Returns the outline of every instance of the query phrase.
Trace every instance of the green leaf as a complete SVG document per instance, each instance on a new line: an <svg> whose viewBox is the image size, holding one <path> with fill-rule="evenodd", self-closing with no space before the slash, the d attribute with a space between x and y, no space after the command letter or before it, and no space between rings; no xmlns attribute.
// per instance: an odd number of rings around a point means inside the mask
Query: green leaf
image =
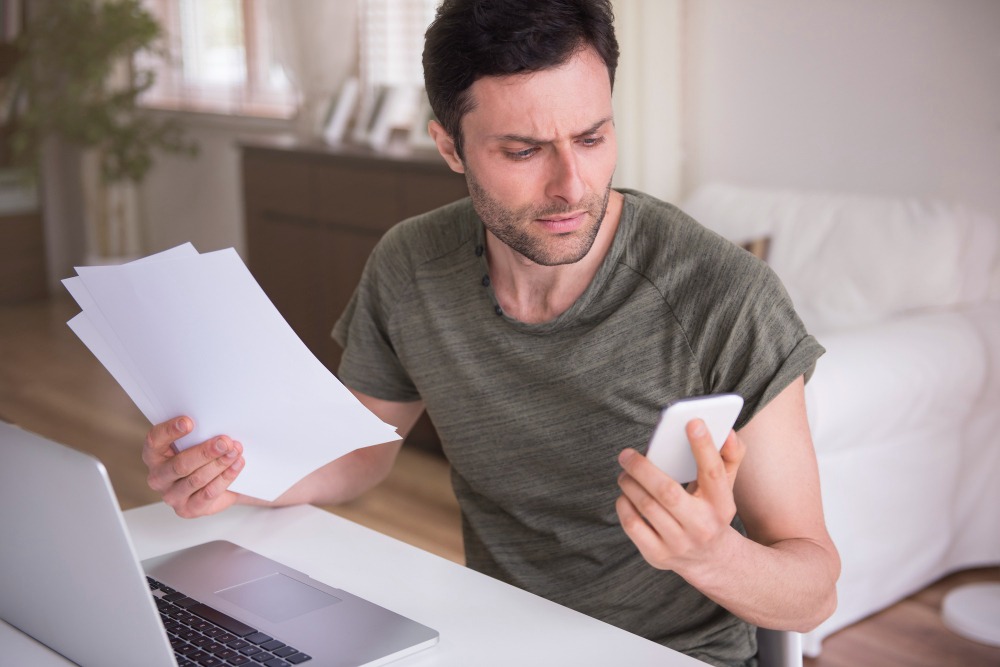
<svg viewBox="0 0 1000 667"><path fill-rule="evenodd" d="M85 148L97 148L101 153L102 178L108 182L126 180L141 181L152 166L156 150L194 156L197 148L174 120L154 120L139 110L138 97L155 83L155 70L137 66L135 56L141 52L164 58L163 31L155 17L146 11L139 0L46 0L31 16L15 44L20 56L11 73L12 117L11 155L16 166L37 167L44 139L54 134Z"/></svg>

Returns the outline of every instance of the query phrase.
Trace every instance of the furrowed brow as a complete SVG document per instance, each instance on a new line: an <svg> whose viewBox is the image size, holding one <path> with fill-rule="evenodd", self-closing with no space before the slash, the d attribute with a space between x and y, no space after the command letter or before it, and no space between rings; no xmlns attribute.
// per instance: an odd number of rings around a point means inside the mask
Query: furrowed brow
<svg viewBox="0 0 1000 667"><path fill-rule="evenodd" d="M603 126L607 123L612 121L614 119L611 117L607 117L600 120L583 132L576 136L585 136L590 135L595 133Z"/></svg>
<svg viewBox="0 0 1000 667"><path fill-rule="evenodd" d="M532 145L538 145L551 143L551 140L538 138L525 135L512 134L496 135L494 138L499 141L522 143ZM612 117L607 117L598 121L588 128L574 136L579 137L590 135L595 133L604 125L612 120Z"/></svg>

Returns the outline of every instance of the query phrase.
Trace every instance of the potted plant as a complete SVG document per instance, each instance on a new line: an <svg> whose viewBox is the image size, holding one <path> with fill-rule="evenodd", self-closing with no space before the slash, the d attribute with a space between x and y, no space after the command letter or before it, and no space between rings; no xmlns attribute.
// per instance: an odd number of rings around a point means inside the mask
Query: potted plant
<svg viewBox="0 0 1000 667"><path fill-rule="evenodd" d="M9 121L12 127L10 149L12 162L36 173L43 143L54 136L83 149L83 184L87 222L88 256L117 257L139 252L136 189L153 165L154 153L159 150L192 155L197 151L176 121L156 117L137 108L140 95L153 85L156 72L135 62L141 52L164 58L165 52L161 47L162 30L156 18L143 8L140 0L47 0L34 8L16 42L17 61L10 75Z"/></svg>

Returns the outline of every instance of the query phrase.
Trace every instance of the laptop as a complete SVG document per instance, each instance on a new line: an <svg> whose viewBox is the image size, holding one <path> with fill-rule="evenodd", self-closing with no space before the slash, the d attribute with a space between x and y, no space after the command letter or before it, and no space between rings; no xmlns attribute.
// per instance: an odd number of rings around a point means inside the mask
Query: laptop
<svg viewBox="0 0 1000 667"><path fill-rule="evenodd" d="M437 644L439 634L434 630L373 603L317 581L300 572L230 542L210 542L139 562L104 465L96 458L0 421L0 619L83 667L148 667L263 665L270 667L356 667L384 664Z"/></svg>

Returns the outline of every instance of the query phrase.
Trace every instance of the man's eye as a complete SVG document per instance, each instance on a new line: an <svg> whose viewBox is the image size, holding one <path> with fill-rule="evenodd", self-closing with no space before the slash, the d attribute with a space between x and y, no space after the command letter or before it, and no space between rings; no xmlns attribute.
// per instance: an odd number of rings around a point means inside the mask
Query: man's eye
<svg viewBox="0 0 1000 667"><path fill-rule="evenodd" d="M537 152L537 148L533 147L519 151L506 151L505 154L509 159L516 160L525 160L529 158Z"/></svg>
<svg viewBox="0 0 1000 667"><path fill-rule="evenodd" d="M587 147L593 147L602 144L605 140L605 136L596 136L594 137L586 137L581 140L582 144Z"/></svg>

